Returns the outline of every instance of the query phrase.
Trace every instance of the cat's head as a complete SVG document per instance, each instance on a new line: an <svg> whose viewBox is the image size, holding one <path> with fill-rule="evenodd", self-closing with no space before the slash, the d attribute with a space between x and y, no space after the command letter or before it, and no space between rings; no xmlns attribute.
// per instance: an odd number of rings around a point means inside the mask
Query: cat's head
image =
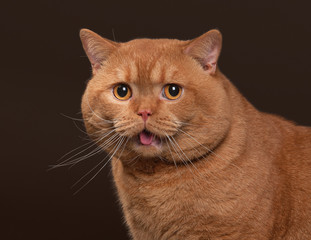
<svg viewBox="0 0 311 240"><path fill-rule="evenodd" d="M217 62L221 48L222 37L218 30L212 30L193 40L187 41L164 39L138 39L123 43L117 43L103 38L89 30L82 29L80 35L84 49L92 65L93 75L87 86L82 102L82 110L86 128L90 136L108 153L120 157L122 161L130 160L137 156L149 158L158 157L170 162L186 162L200 157L209 153L215 146L221 142L230 127L230 109L223 78L217 67Z"/></svg>

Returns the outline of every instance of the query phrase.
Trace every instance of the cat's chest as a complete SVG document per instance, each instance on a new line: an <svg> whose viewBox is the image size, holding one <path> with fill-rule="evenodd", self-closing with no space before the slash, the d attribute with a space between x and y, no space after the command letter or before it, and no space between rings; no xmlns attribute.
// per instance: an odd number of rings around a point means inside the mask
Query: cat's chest
<svg viewBox="0 0 311 240"><path fill-rule="evenodd" d="M137 239L151 239L149 235L150 233L154 239L174 239L171 237L181 231L180 226L184 225L190 227L189 222L192 222L193 215L198 219L197 202L194 198L193 191L188 188L186 183L183 185L178 182L167 182L163 181L162 184L140 183L125 189L120 195L123 207L125 211L127 220L133 229L137 229L143 237Z"/></svg>
<svg viewBox="0 0 311 240"><path fill-rule="evenodd" d="M211 191L210 182L205 179L199 179L199 177L191 173L183 176L179 175L161 176L156 175L151 178L140 179L132 175L128 175L123 172L114 171L115 179L120 198L127 222L132 229L136 229L140 236L134 239L175 239L174 237L183 236L189 232L207 235L207 225L201 223L205 223L222 216L214 216L220 211L214 207L215 203L213 198L210 197ZM223 211L232 211L224 207Z"/></svg>
<svg viewBox="0 0 311 240"><path fill-rule="evenodd" d="M148 177L138 177L133 174L128 174L121 168L113 168L114 176L120 198L127 222L135 234L139 234L133 239L182 239L183 236L217 236L220 234L226 233L230 239L243 239L241 233L241 228L245 227L253 229L254 228L248 225L248 221L242 220L248 217L246 213L251 211L245 210L246 204L246 199L251 199L256 197L246 193L243 195L236 194L236 189L241 188L241 184L236 185L232 182L223 180L227 178L224 174L222 181L218 178L205 176L201 174L196 174L188 170L188 174L181 175L173 173L166 175L159 175L155 174ZM248 204L247 208L252 208L253 206Z"/></svg>

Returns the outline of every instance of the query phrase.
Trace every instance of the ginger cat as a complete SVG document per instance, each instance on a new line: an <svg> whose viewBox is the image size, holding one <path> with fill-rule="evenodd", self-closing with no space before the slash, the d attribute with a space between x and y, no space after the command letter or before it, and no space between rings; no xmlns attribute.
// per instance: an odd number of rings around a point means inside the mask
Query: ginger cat
<svg viewBox="0 0 311 240"><path fill-rule="evenodd" d="M84 49L92 65L93 76L89 82L82 100L82 110L86 128L90 136L110 155L114 179L126 221L133 240L184 239L248 239L311 239L311 128L299 126L280 117L260 112L250 104L218 69L217 62L221 50L222 38L219 30L212 30L193 40L186 41L163 39L138 39L123 43L117 43L103 38L88 29L82 29L80 35Z"/></svg>

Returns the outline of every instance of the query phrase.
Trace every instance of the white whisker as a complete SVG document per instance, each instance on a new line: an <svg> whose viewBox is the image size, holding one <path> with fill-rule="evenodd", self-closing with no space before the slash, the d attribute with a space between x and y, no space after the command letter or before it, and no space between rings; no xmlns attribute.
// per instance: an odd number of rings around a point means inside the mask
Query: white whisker
<svg viewBox="0 0 311 240"><path fill-rule="evenodd" d="M167 140L167 138L170 138L169 137L166 133L166 137L167 137L166 139L165 137L166 143L167 145L172 158L175 166L178 171L178 167L172 153L170 148L169 143Z"/></svg>
<svg viewBox="0 0 311 240"><path fill-rule="evenodd" d="M102 167L100 167L100 169L95 173L93 177L88 180L84 185L77 190L74 194L75 195L80 191L94 179L102 170L111 160L122 144L125 138L125 137L120 136L121 139L117 145L116 143L116 147L113 153ZM85 174L82 179L77 182L79 182L86 176ZM99 163L101 163L105 160L103 160ZM92 171L96 168L94 168L90 171ZM76 183L73 187L78 184ZM87 174L88 175L90 172Z"/></svg>
<svg viewBox="0 0 311 240"><path fill-rule="evenodd" d="M176 145L179 149L181 153L185 156L188 161L189 162L190 162L193 167L194 167L198 174L202 177L202 175L195 165L194 165L187 155L186 155L177 142L172 135L172 140L174 141Z"/></svg>
<svg viewBox="0 0 311 240"><path fill-rule="evenodd" d="M98 153L103 151L102 146L98 146L90 152L85 155L81 156L82 157L75 158L91 148L92 147L97 144L112 133L115 131L113 130L111 130L99 139L91 144L91 145L68 158L60 163L53 166L50 168L53 169L59 167L67 166L76 164ZM75 151L76 149L74 149L62 157L63 158L67 155ZM115 137L116 135L117 137L117 133L114 134L114 135L109 138L110 139ZM88 144L85 144L78 148L77 149L78 149Z"/></svg>
<svg viewBox="0 0 311 240"><path fill-rule="evenodd" d="M240 171L244 172L241 168L236 165L228 160L227 160L223 158L207 147L202 144L194 138L194 137L180 129L178 130L182 132L185 134L195 141L196 142L210 153L222 160L227 162L239 169Z"/></svg>

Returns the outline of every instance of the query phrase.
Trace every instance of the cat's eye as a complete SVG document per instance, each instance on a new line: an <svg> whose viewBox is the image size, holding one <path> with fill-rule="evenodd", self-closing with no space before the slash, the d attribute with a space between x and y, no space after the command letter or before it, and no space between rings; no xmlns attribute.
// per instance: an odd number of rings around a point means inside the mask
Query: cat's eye
<svg viewBox="0 0 311 240"><path fill-rule="evenodd" d="M118 84L120 85L116 85L113 89L113 93L116 98L120 100L128 100L132 95L132 94L131 90L129 86L125 84Z"/></svg>
<svg viewBox="0 0 311 240"><path fill-rule="evenodd" d="M169 84L164 87L163 92L164 97L170 100L174 100L180 97L180 96L182 92L182 88L176 84Z"/></svg>

